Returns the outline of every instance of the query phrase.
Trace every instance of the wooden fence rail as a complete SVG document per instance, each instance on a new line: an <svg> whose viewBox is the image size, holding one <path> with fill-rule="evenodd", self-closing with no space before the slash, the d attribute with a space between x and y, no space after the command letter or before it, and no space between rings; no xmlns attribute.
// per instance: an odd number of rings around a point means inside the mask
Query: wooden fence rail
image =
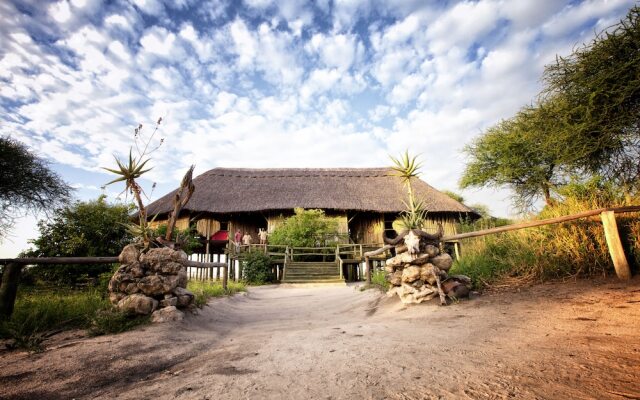
<svg viewBox="0 0 640 400"><path fill-rule="evenodd" d="M440 240L446 242L512 231L534 227L561 223L599 215L602 222L608 247L609 252L613 262L617 277L624 280L631 279L631 273L629 264L626 258L615 219L615 213L625 213L640 212L640 206L624 206L620 207L602 208L582 212L570 215L540 220L531 221L471 232L445 236ZM371 267L369 257L380 254L394 246L386 245L379 249L364 253L367 272L367 282L371 284Z"/></svg>
<svg viewBox="0 0 640 400"><path fill-rule="evenodd" d="M22 258L0 259L0 265L5 265L0 284L0 318L9 318L13 311L21 272L24 266L34 264L42 265L81 264L111 264L119 262L118 257L45 257L39 258L30 257L28 258ZM222 268L222 286L225 291L227 288L227 263L206 262L186 261L187 267L202 268Z"/></svg>

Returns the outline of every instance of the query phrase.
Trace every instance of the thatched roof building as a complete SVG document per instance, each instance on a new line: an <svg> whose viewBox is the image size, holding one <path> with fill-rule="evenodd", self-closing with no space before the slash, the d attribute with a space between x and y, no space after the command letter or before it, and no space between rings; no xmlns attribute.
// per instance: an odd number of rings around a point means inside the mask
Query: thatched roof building
<svg viewBox="0 0 640 400"><path fill-rule="evenodd" d="M401 180L389 168L270 169L214 168L194 178L195 192L183 211L180 227L184 228L190 223L197 223L197 229L204 236L209 237L216 232L241 230L257 237L258 229L272 230L287 216L293 214L294 208L321 209L328 215L338 219L341 231L355 243L379 243L382 239L382 231L393 231L393 222L405 208L406 190ZM444 224L446 233L454 233L456 222L463 218L475 219L478 215L471 209L440 192L421 180L417 179L412 184L416 196L425 203L428 210L429 226L435 229L437 223ZM148 216L158 215L157 220L161 222L172 209L174 191L148 205Z"/></svg>
<svg viewBox="0 0 640 400"><path fill-rule="evenodd" d="M185 209L194 212L203 212L219 214L291 210L297 207L310 209L366 211L384 213L396 213L404 210L403 200L406 200L406 190L398 177L393 175L393 171L387 168L274 169L215 168L200 175L193 180L196 189ZM417 197L424 201L429 212L442 213L456 213L473 216L476 212L435 189L420 179L413 181L413 187ZM149 205L148 210L149 215L168 213L172 208L173 191Z"/></svg>

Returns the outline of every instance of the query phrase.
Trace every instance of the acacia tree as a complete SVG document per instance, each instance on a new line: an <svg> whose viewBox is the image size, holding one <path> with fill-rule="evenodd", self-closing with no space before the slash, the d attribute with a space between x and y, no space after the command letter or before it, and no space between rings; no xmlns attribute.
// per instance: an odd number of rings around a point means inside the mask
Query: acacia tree
<svg viewBox="0 0 640 400"><path fill-rule="evenodd" d="M46 161L32 153L26 145L14 139L0 136L0 241L5 238L9 229L13 226L15 218L30 212L35 213L55 208L62 205L69 197L72 190L70 186L65 183L58 174L52 171Z"/></svg>
<svg viewBox="0 0 640 400"><path fill-rule="evenodd" d="M564 150L563 157L565 163L573 168L599 174L618 184L628 196L640 189L640 7L634 6L620 23L597 35L590 43L578 48L569 57L557 57L556 62L547 66L543 77L546 85L543 95L547 98L561 98L564 104L562 115L567 123L566 128L555 135L556 143Z"/></svg>
<svg viewBox="0 0 640 400"><path fill-rule="evenodd" d="M464 149L470 158L461 180L461 187L477 186L509 187L514 191L516 204L527 209L540 197L549 205L554 204L554 193L571 179L585 180L594 175L600 175L613 182L626 193L627 201L640 190L640 78L640 6L631 9L625 19L605 32L598 34L591 43L578 48L568 57L558 57L555 63L547 67L543 78L546 85L537 104L523 108L515 116L488 129Z"/></svg>
<svg viewBox="0 0 640 400"><path fill-rule="evenodd" d="M493 187L506 186L513 190L515 203L522 209L528 209L538 198L543 198L548 206L553 204L552 191L564 182L564 176L560 149L550 143L549 139L563 123L557 116L558 105L550 101L523 109L511 119L504 120L488 129L464 149L470 159L467 164L460 183L461 188L486 186Z"/></svg>

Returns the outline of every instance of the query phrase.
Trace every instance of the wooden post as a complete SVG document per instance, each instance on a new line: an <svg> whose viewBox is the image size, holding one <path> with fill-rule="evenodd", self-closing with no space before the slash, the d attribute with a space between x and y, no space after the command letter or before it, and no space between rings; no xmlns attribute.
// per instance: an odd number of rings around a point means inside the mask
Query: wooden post
<svg viewBox="0 0 640 400"><path fill-rule="evenodd" d="M371 284L372 282L372 272L371 263L369 257L367 257L369 256L365 257L366 273L366 280L367 284Z"/></svg>
<svg viewBox="0 0 640 400"><path fill-rule="evenodd" d="M631 278L631 274L629 265L625 255L624 250L619 235L614 211L606 211L601 213L601 218L603 225L607 244L614 266L617 275L619 279L627 280Z"/></svg>
<svg viewBox="0 0 640 400"><path fill-rule="evenodd" d="M227 269L226 263L224 267L222 267L222 286L224 290L227 290L227 285L228 276Z"/></svg>
<svg viewBox="0 0 640 400"><path fill-rule="evenodd" d="M454 244L454 250L456 258L456 260L459 260L461 256L460 243L459 241L455 241Z"/></svg>
<svg viewBox="0 0 640 400"><path fill-rule="evenodd" d="M21 272L23 265L15 263L10 263L5 265L0 286L0 315L5 320L9 319L13 312Z"/></svg>

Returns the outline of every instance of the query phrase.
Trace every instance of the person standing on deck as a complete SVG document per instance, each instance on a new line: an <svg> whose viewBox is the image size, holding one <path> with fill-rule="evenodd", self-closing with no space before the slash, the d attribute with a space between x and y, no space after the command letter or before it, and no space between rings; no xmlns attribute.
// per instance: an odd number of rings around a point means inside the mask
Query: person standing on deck
<svg viewBox="0 0 640 400"><path fill-rule="evenodd" d="M237 229L234 236L234 242L236 254L240 252L240 248L242 237L241 231L238 229Z"/></svg>
<svg viewBox="0 0 640 400"><path fill-rule="evenodd" d="M251 246L252 238L251 236L247 231L244 236L242 238L243 243L248 249L249 251L250 244Z"/></svg>
<svg viewBox="0 0 640 400"><path fill-rule="evenodd" d="M267 241L267 231L261 228L258 235L259 235L260 243L262 245L266 245Z"/></svg>

